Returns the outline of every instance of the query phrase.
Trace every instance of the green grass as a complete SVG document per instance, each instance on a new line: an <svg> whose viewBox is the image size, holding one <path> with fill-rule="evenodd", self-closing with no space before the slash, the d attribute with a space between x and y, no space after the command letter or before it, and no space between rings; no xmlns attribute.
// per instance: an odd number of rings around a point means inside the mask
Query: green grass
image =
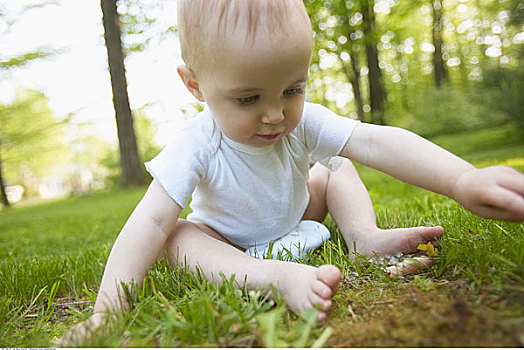
<svg viewBox="0 0 524 350"><path fill-rule="evenodd" d="M283 300L268 301L262 292L246 292L227 280L219 287L181 268L173 270L163 261L150 271L142 288L135 291L132 310L108 324L95 335L89 346L177 347L182 346L278 347L345 346L523 346L524 339L524 225L481 219L463 210L459 205L444 197L400 182L378 172L358 166L359 171L373 199L379 225L384 228L420 225L442 225L447 233L440 243L436 266L417 275L390 280L383 269L383 263L368 259L351 259L335 224L328 218L326 223L332 232L332 239L301 261L311 265L331 263L341 267L344 277L326 326L321 328L314 327L315 314L293 315L286 313ZM0 345L10 347L48 347L72 325L89 317L108 254L119 231L145 191L145 187L123 190L113 190L31 206L11 208L0 212ZM524 170L524 143L514 127L506 126L472 133L440 137L434 141L478 165L505 164Z"/></svg>

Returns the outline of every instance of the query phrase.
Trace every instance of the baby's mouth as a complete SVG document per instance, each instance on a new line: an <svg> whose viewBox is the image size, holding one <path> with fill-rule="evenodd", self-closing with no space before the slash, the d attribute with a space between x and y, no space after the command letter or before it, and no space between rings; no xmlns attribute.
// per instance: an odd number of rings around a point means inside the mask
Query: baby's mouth
<svg viewBox="0 0 524 350"><path fill-rule="evenodd" d="M282 133L277 133L273 134L258 134L256 135L264 139L269 140L273 140L278 138L281 134Z"/></svg>

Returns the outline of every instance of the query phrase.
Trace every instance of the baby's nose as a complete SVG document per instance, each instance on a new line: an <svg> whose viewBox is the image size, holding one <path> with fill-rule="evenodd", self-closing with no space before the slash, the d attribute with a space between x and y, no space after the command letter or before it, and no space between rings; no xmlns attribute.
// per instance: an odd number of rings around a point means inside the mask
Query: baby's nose
<svg viewBox="0 0 524 350"><path fill-rule="evenodd" d="M277 124L283 121L284 119L284 114L282 108L272 108L274 109L270 109L265 112L262 118L262 122L266 124Z"/></svg>

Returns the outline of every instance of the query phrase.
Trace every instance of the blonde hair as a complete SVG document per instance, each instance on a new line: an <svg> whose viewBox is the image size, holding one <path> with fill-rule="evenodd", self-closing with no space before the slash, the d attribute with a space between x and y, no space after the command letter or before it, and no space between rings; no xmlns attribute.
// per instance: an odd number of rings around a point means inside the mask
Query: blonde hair
<svg viewBox="0 0 524 350"><path fill-rule="evenodd" d="M178 33L184 62L193 69L200 66L200 56L205 55L206 49L210 47L211 42L215 42L225 35L237 32L241 30L245 31L246 42L253 44L258 34L262 31L273 33L277 31L290 31L289 20L293 19L308 25L311 30L311 24L302 0L178 0Z"/></svg>

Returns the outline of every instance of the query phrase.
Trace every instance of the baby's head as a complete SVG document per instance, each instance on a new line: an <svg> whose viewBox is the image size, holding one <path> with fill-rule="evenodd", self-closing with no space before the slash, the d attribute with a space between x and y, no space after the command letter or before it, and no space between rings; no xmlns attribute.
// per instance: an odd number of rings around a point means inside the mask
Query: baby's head
<svg viewBox="0 0 524 350"><path fill-rule="evenodd" d="M220 129L232 140L249 145L262 146L270 144L288 134L297 125L301 115L304 101L304 90L308 75L308 68L312 47L312 34L311 25L302 0L178 0L178 28L183 58L186 65L179 67L178 72L187 88L198 100L207 102Z"/></svg>
<svg viewBox="0 0 524 350"><path fill-rule="evenodd" d="M214 50L233 40L237 44L244 44L246 49L265 40L279 41L281 35L285 35L294 40L299 40L298 35L305 35L307 40L311 41L311 24L302 0L178 0L178 32L181 45L183 61L196 73L204 73L208 68L210 58L212 61Z"/></svg>

